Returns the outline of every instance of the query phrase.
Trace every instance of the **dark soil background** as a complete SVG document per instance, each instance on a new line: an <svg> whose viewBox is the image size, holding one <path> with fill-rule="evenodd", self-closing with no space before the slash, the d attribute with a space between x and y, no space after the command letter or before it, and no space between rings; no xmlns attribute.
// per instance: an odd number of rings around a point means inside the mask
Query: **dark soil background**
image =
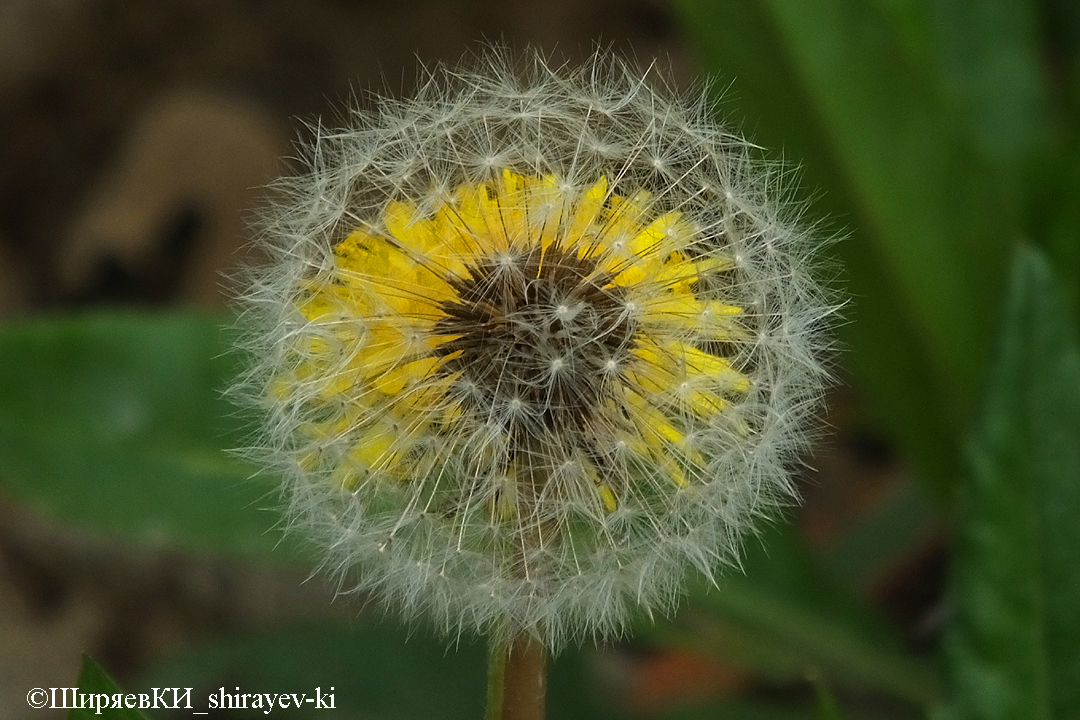
<svg viewBox="0 0 1080 720"><path fill-rule="evenodd" d="M454 0L151 0L1 0L0 5L0 319L120 304L146 306L182 304L225 310L224 273L242 257L250 214L265 183L288 170L291 145L307 121L319 118L332 125L355 90L409 91L420 61L456 61L486 40L533 47L573 61L600 47L659 61L683 84L695 77L693 57L667 4L661 0ZM262 627L286 619L359 612L304 575L163 551L134 548L68 528L26 510L0 492L0 720L47 717L28 708L23 699L28 688L74 685L82 652L89 652L122 681L169 652L238 628ZM837 431L811 462L799 522L814 543L825 544L903 482L904 475L887 442L861 423L855 390L835 391L828 421ZM883 568L864 591L897 619L915 643L932 629L942 558L939 539L931 534L893 567ZM715 661L678 655L621 663L642 705L690 687L731 693L748 681Z"/></svg>

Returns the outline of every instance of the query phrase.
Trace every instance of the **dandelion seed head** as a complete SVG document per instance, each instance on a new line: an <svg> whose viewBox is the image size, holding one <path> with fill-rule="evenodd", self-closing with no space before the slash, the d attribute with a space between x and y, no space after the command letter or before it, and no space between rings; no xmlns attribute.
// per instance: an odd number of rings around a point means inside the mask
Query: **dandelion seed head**
<svg viewBox="0 0 1080 720"><path fill-rule="evenodd" d="M241 320L253 364L239 386L263 417L262 433L248 454L284 477L290 519L318 545L345 588L372 593L405 618L427 618L444 632L532 633L556 649L569 640L619 634L636 612L669 612L690 571L712 576L737 561L741 537L794 497L790 473L821 395L830 304L813 277L815 239L777 188L782 171L761 161L753 148L711 118L712 104L674 95L654 69L644 73L599 55L577 69L492 51L477 70L434 68L411 99L374 98L374 109L354 111L345 130L313 129L305 173L280 182L278 199L265 213L262 240L272 262L254 272Z"/></svg>

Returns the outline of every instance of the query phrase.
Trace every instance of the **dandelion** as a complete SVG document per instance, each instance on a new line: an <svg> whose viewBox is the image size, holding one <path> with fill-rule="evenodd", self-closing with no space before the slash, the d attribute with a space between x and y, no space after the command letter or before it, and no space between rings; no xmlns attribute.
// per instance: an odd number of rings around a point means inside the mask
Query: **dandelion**
<svg viewBox="0 0 1080 720"><path fill-rule="evenodd" d="M257 361L244 384L266 419L255 456L284 476L291 519L324 550L327 565L355 590L369 592L406 619L425 617L449 635L476 630L510 643L520 637L556 649L569 640L618 634L635 614L670 611L689 571L711 577L738 558L739 542L756 520L793 500L790 469L822 390L823 321L832 311L810 274L813 241L777 193L778 171L760 163L750 145L713 121L710 102L682 100L658 77L597 56L577 71L493 53L478 71L433 69L412 99L377 98L375 110L353 112L347 130L315 129L307 174L281 183L282 198L268 210L264 235L271 258L245 297L249 350Z"/></svg>

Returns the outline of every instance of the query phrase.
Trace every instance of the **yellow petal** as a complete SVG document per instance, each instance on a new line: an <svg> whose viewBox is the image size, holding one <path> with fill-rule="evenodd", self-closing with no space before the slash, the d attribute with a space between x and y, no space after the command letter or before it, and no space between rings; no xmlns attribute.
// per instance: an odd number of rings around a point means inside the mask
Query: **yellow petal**
<svg viewBox="0 0 1080 720"><path fill-rule="evenodd" d="M441 364L442 359L435 357L424 357L390 369L380 373L373 378L373 384L380 391L391 396L396 395L407 387L412 387L424 380Z"/></svg>
<svg viewBox="0 0 1080 720"><path fill-rule="evenodd" d="M609 513L615 512L618 506L617 500L615 495L611 488L606 484L602 484L598 487L600 497L606 511Z"/></svg>

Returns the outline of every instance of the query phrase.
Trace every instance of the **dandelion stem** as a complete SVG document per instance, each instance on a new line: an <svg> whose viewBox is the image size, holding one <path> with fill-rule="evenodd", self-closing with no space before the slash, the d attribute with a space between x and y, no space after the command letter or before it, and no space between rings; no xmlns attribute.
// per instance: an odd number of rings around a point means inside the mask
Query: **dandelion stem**
<svg viewBox="0 0 1080 720"><path fill-rule="evenodd" d="M545 709L547 652L545 644L528 631L515 634L509 633L493 636L489 653L488 720L544 720ZM522 517L534 517L538 499L549 480L547 469L541 463L525 463L523 481L516 487L517 514ZM529 555L531 551L544 546L540 523L531 523L520 531L516 573L528 578ZM544 457L537 448L530 447L525 457ZM548 533L548 543L555 542L555 533Z"/></svg>
<svg viewBox="0 0 1080 720"><path fill-rule="evenodd" d="M524 634L508 642L497 640L492 641L489 656L488 691L488 709L487 720L543 720L545 711L547 654L544 645L531 635Z"/></svg>

